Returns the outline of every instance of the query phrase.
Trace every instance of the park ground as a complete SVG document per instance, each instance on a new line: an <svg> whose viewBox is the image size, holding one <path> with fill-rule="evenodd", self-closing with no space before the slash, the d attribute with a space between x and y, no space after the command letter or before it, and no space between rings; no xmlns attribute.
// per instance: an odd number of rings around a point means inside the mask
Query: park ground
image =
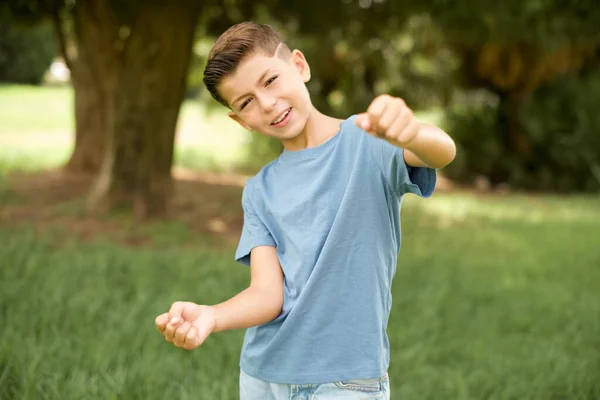
<svg viewBox="0 0 600 400"><path fill-rule="evenodd" d="M187 100L182 110L177 139L174 206L168 219L140 222L119 211L99 218L85 214L85 195L91 183L88 177L67 175L57 168L66 160L72 147L70 90L64 88L0 87L0 360L0 399L235 399L237 395L238 363L243 331L215 334L199 349L189 352L169 346L155 329L153 320L176 299L210 304L227 299L244 288L249 279L248 269L232 261L242 221L240 198L246 175L235 172L235 164L242 156L249 136L221 115L206 113L198 103ZM393 306L388 329L390 339L392 399L592 400L600 398L600 203L598 196L569 196L514 194L484 194L463 190L441 190L428 200L407 196L403 206L403 246L393 287Z"/></svg>

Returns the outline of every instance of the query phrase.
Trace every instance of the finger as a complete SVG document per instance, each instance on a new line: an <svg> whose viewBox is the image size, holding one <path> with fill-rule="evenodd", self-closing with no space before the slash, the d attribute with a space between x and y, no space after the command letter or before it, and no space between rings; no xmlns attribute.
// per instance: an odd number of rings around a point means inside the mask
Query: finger
<svg viewBox="0 0 600 400"><path fill-rule="evenodd" d="M182 314L185 307L185 302L174 302L171 307L169 311L169 318L168 316L169 321L165 329L164 333L172 342L175 332L176 328L183 322Z"/></svg>
<svg viewBox="0 0 600 400"><path fill-rule="evenodd" d="M185 307L185 302L174 302L171 307L169 311L169 318L170 322L172 322L176 323L176 322L172 320L177 319L177 318L182 319L182 314Z"/></svg>
<svg viewBox="0 0 600 400"><path fill-rule="evenodd" d="M390 139L399 139L402 133L409 125L414 118L413 112L405 106L400 108L401 109L399 114L395 120L391 123L387 131L389 133Z"/></svg>
<svg viewBox="0 0 600 400"><path fill-rule="evenodd" d="M192 326L190 322L184 322L177 328L175 333L173 342L176 346L181 347L183 347L184 341L188 333Z"/></svg>
<svg viewBox="0 0 600 400"><path fill-rule="evenodd" d="M176 331L181 324L185 322L182 318L178 317L171 319L171 321L167 324L165 329L164 334L168 339L168 340L173 341L175 336Z"/></svg>
<svg viewBox="0 0 600 400"><path fill-rule="evenodd" d="M159 315L155 320L155 324L159 332L163 333L169 320L169 316L168 313L166 313Z"/></svg>
<svg viewBox="0 0 600 400"><path fill-rule="evenodd" d="M374 99L370 105L367 110L368 117L371 125L371 130L377 127L380 119L386 107L392 98L391 96L387 95L381 95Z"/></svg>
<svg viewBox="0 0 600 400"><path fill-rule="evenodd" d="M163 334L164 334L167 339L167 340L172 342L175 340L175 336L177 329L183 322L184 321L180 321L176 323L171 323L167 324L167 325Z"/></svg>
<svg viewBox="0 0 600 400"><path fill-rule="evenodd" d="M370 131L371 127L371 123L370 123L368 114L366 113L361 113L360 115L359 113L355 119L355 124L359 127L366 131Z"/></svg>
<svg viewBox="0 0 600 400"><path fill-rule="evenodd" d="M190 330L188 332L184 340L183 347L188 350L196 349L199 345L198 340L198 336L197 338L198 332L197 330L193 325Z"/></svg>
<svg viewBox="0 0 600 400"><path fill-rule="evenodd" d="M404 103L401 99L396 98L388 102L379 120L377 128L378 132L383 134L387 132L393 123L402 115L403 111L406 107Z"/></svg>

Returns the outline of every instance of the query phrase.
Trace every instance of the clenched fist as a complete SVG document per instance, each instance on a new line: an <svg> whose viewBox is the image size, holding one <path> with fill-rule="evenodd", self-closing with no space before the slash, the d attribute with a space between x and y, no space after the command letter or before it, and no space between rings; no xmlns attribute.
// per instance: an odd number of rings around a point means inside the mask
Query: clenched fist
<svg viewBox="0 0 600 400"><path fill-rule="evenodd" d="M188 350L192 350L200 346L214 330L216 325L214 311L212 307L203 305L199 305L191 302L174 302L168 313L161 314L155 319L155 323L158 329L164 336L166 340L178 347Z"/></svg>
<svg viewBox="0 0 600 400"><path fill-rule="evenodd" d="M356 125L357 125L372 135L387 140L400 147L409 149L410 143L418 136L421 124L414 116L413 112L402 99L386 95L382 95L375 98L368 108L366 113L358 114L355 120Z"/></svg>

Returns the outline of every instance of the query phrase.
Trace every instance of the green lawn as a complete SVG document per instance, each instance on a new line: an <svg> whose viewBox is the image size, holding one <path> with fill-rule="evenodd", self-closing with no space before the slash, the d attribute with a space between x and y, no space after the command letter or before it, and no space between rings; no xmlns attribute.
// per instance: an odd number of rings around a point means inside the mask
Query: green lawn
<svg viewBox="0 0 600 400"><path fill-rule="evenodd" d="M73 90L67 86L43 87L20 85L0 85L0 171L33 171L60 166L67 161L73 147ZM178 133L175 150L175 165L195 169L208 169L216 171L231 170L237 167L247 156L245 146L250 136L234 122L228 118L224 110L208 113L199 101L187 100L182 105L177 129Z"/></svg>
<svg viewBox="0 0 600 400"><path fill-rule="evenodd" d="M557 208L568 209L569 200L513 197L507 202L483 198L470 204L469 218L459 218L444 204L469 202L466 195L437 196L425 201L407 197L403 214L404 245L393 287L393 308L390 321L392 399L493 399L497 400L556 399L600 399L600 253L597 239L600 235L600 207L595 199L581 199L576 202L584 218L552 211ZM179 235L173 234L156 249L131 249L106 241L55 246L55 236L38 237L29 229L0 229L0 313L3 323L0 338L0 399L236 399L237 391L238 360L243 331L228 332L212 336L204 346L190 353L168 345L155 330L152 319L174 301L185 299L208 304L224 300L245 287L249 278L247 269L232 262L233 248L209 249L199 237L197 249L178 250ZM525 215L540 211L548 218L542 220L521 218L501 213L507 203ZM179 233L189 239L184 228Z"/></svg>
<svg viewBox="0 0 600 400"><path fill-rule="evenodd" d="M403 213L403 247L393 287L393 306L388 329L392 349L390 373L393 399L446 400L600 400L600 197L516 196L476 196L468 193L438 194L427 200L406 197ZM209 304L220 302L242 290L249 281L249 269L233 262L234 247L221 247L182 223L172 221L132 225L131 230L153 234L153 246L127 247L118 243L123 232L108 232L89 242L81 242L63 228L46 229L44 235L34 226L0 226L0 400L143 399L237 399L238 357L244 332L226 332L213 336L200 348L190 353L167 344L155 329L153 320L177 299ZM11 192L3 172L38 169L60 165L70 152L71 96L69 88L39 88L0 86L0 207L20 205L22 198ZM246 137L222 115L207 115L196 102L186 102L182 108L177 164L199 168L225 169L238 162ZM50 205L73 217L79 200L63 205Z"/></svg>
<svg viewBox="0 0 600 400"><path fill-rule="evenodd" d="M21 85L5 85L0 85L0 136L11 135L15 134L19 136L39 132L54 132L72 129L73 105L72 107L73 94L71 88L66 86L44 87Z"/></svg>

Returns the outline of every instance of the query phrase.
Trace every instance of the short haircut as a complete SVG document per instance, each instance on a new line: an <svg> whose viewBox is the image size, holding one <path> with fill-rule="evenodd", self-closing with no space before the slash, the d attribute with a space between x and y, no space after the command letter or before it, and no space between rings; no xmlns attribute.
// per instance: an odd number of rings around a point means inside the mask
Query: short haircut
<svg viewBox="0 0 600 400"><path fill-rule="evenodd" d="M218 92L218 86L225 77L234 72L239 65L247 56L259 52L269 56L273 56L280 53L286 56L290 54L290 49L283 41L282 37L269 25L250 22L242 22L231 27L222 34L213 45L209 53L203 79L204 84L214 99L225 106L230 107Z"/></svg>

